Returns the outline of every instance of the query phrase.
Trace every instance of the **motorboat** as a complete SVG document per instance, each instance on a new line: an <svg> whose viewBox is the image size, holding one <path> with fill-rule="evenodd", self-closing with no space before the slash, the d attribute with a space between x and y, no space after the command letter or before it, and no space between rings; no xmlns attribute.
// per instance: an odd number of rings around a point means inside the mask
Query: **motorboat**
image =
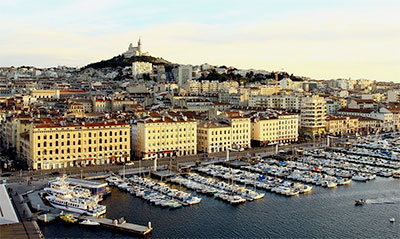
<svg viewBox="0 0 400 239"><path fill-rule="evenodd" d="M81 225L90 226L97 226L101 224L99 222L95 222L88 219L86 219L78 223Z"/></svg>
<svg viewBox="0 0 400 239"><path fill-rule="evenodd" d="M49 214L45 213L46 214L41 214L37 216L37 219L42 222L47 223L52 221L56 218L53 214Z"/></svg>
<svg viewBox="0 0 400 239"><path fill-rule="evenodd" d="M338 184L332 181L328 181L326 184L326 187L329 188L335 188L337 185Z"/></svg>
<svg viewBox="0 0 400 239"><path fill-rule="evenodd" d="M393 223L397 220L395 218L391 218L390 221L391 222Z"/></svg>
<svg viewBox="0 0 400 239"><path fill-rule="evenodd" d="M75 223L79 220L77 219L71 214L64 214L66 215L61 215L60 218L61 219L66 222L69 223Z"/></svg>
<svg viewBox="0 0 400 239"><path fill-rule="evenodd" d="M356 206L361 205L363 205L367 203L367 201L363 199L359 199L361 200L355 200L355 204Z"/></svg>
<svg viewBox="0 0 400 239"><path fill-rule="evenodd" d="M230 196L228 199L231 204L238 204L246 202L246 199L243 198L239 196Z"/></svg>
<svg viewBox="0 0 400 239"><path fill-rule="evenodd" d="M105 179L107 183L111 184L109 185L113 185L117 186L125 181L120 178L116 176L111 176Z"/></svg>
<svg viewBox="0 0 400 239"><path fill-rule="evenodd" d="M352 180L356 181L365 182L368 180L368 177L365 177L361 175L356 175L352 177Z"/></svg>

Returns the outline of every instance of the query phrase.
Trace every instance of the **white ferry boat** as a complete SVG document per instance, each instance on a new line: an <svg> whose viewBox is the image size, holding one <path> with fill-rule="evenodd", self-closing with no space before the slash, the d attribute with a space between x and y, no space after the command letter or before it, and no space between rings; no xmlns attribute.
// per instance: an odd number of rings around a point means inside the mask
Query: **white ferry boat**
<svg viewBox="0 0 400 239"><path fill-rule="evenodd" d="M91 196L90 191L79 188L72 188L62 179L58 179L60 180L53 181L49 183L49 187L45 188L45 190L49 195L45 197L48 202L54 207L59 209L78 213L82 214L86 214L92 216L98 216L104 214L106 211L106 206L98 204L99 200L99 196Z"/></svg>
<svg viewBox="0 0 400 239"><path fill-rule="evenodd" d="M89 198L81 197L72 197L71 195L67 194L68 195L60 196L56 196L52 195L46 196L46 200L53 206L56 208L81 214L86 214L90 216L98 216L103 214L106 213L106 206L102 205L100 205L94 200Z"/></svg>

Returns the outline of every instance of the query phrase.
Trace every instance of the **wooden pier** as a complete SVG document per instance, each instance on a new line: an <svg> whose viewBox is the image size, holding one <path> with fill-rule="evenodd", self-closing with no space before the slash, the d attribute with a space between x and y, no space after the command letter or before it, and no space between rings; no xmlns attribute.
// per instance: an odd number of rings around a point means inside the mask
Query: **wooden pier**
<svg viewBox="0 0 400 239"><path fill-rule="evenodd" d="M147 227L145 226L139 225L131 223L126 222L121 224L115 222L114 223L112 219L105 218L101 218L86 216L80 216L79 219L83 220L87 219L94 222L98 222L101 226L121 231L129 233L131 233L144 236L150 234L152 231L151 222Z"/></svg>

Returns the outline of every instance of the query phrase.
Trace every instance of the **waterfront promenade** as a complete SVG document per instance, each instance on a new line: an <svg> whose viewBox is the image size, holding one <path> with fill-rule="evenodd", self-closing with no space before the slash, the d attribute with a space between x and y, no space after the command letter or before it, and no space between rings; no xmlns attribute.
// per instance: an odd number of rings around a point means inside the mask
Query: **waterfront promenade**
<svg viewBox="0 0 400 239"><path fill-rule="evenodd" d="M114 165L95 165L83 167L75 167L59 169L45 170L13 172L13 175L7 178L7 183L16 183L20 182L31 183L39 181L43 179L55 176L54 173L62 174L66 174L70 176L86 178L87 177L94 178L98 175L104 175L119 172L124 169L124 165ZM164 168L170 165L174 167L178 166L182 166L186 163L191 163L199 161L211 161L217 159L224 159L226 156L226 152L219 152L207 154L202 153L197 155L158 159L157 164ZM230 157L248 157L254 155L261 154L266 156L275 154L276 146L268 146L266 147L257 147L238 152L230 152ZM292 144L278 147L279 150L294 152L297 149L301 148L305 149L309 148L324 147L326 146L326 139L319 140L321 141ZM139 166L143 170L149 170L153 168L154 164L154 160L140 160L133 160L133 165L126 165L125 168L128 171L136 169L139 170Z"/></svg>

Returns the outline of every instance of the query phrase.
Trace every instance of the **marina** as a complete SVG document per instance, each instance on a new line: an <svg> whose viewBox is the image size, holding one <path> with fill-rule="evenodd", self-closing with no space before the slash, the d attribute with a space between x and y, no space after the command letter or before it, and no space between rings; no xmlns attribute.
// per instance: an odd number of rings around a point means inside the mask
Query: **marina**
<svg viewBox="0 0 400 239"><path fill-rule="evenodd" d="M321 238L321 229L327 237L334 238L340 234L342 238L351 238L355 235L361 237L386 238L396 238L400 229L400 225L398 222L391 224L388 219L399 217L398 213L400 193L397 179L379 177L368 183L355 182L349 187L338 187L334 189L315 187L311 193L302 195L298 197L286 197L273 193L267 193L264 199L233 206L221 200L216 200L211 196L202 196L202 202L194 207L184 207L178 210L166 210L161 207L155 207L138 197L133 196L116 188L112 188L112 196L104 199L102 203L108 207L106 218L117 218L123 216L129 221L133 221L144 226L151 220L153 228L152 237L185 238L189 237L208 238L256 237L263 234L268 238ZM76 225L72 226L55 221L41 226L43 233L52 237L67 238L80 236L88 238L129 238L129 236L115 232L104 230L94 230ZM361 198L367 199L368 203L360 207L354 205L354 200ZM392 201L395 204L372 204L373 200L377 202ZM60 236L60 232L68 232L68 236ZM246 228L251 230L239 229Z"/></svg>
<svg viewBox="0 0 400 239"><path fill-rule="evenodd" d="M163 172L159 177L150 172L144 174L132 174L127 178L124 170L118 175L110 175L103 181L84 180L60 177L50 181L42 191L30 191L21 196L21 200L35 210L33 217L45 233L56 225L63 227L75 224L80 226L67 227L76 231L85 231L90 238L94 235L90 228L102 227L114 234L102 230L99 235L110 237L124 237L128 235L164 235L170 233L158 227L164 223L161 218L177 215L184 218L195 213L203 218L201 223L206 223L206 217L214 217L201 210L211 207L227 217L237 209L243 213L242 220L249 220L246 215L253 210L257 211L256 218L265 218L257 213L264 211L268 215L274 212L279 215L290 208L295 211L302 210L299 206L305 204L309 208L316 207L329 212L330 210L343 211L339 206L347 209L356 215L363 210L375 210L377 206L395 211L399 208L400 203L398 169L397 152L389 154L384 152L389 145L396 145L397 141L386 143L384 149L379 145L363 142L359 139L347 148L317 149L302 150L302 154L289 156L283 158L268 157L260 155L252 158L252 164L244 161L234 163L223 162L195 165L180 173L169 171L167 178ZM74 198L98 205L105 210L90 216L90 211L85 211L85 215L68 207L60 207L53 204L50 197L69 198L74 202ZM385 220L396 226L398 215L387 213ZM205 234L193 226L185 232ZM277 211L273 206L279 205L289 207L283 211ZM309 220L313 213L303 212ZM343 202L336 205L330 200L339 200ZM102 198L107 189L110 197ZM126 220L139 222L139 224L128 223ZM158 230L153 231L151 220ZM175 233L184 236L189 234L181 234L175 231ZM164 208L180 210L164 210ZM322 206L329 203L330 207ZM286 220L292 221L285 215ZM203 194L202 198L196 194ZM132 213L137 217L132 217ZM152 215L157 214L156 218Z"/></svg>

